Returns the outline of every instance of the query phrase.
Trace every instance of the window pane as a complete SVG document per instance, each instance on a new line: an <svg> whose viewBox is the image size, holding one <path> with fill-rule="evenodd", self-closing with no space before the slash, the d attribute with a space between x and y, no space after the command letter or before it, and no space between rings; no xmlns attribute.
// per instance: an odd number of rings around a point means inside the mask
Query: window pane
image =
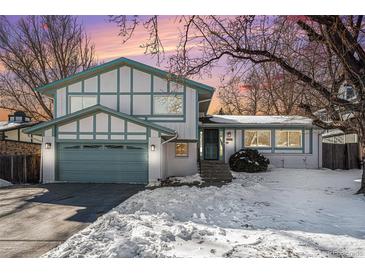
<svg viewBox="0 0 365 274"><path fill-rule="evenodd" d="M96 96L83 96L83 108L86 108L97 104L97 100Z"/></svg>
<svg viewBox="0 0 365 274"><path fill-rule="evenodd" d="M94 105L97 103L97 97L95 96L70 96L70 111L71 113Z"/></svg>
<svg viewBox="0 0 365 274"><path fill-rule="evenodd" d="M260 147L270 147L271 145L271 132L268 130L262 130L257 132L257 146Z"/></svg>
<svg viewBox="0 0 365 274"><path fill-rule="evenodd" d="M70 111L71 113L74 112L78 111L82 109L82 97L78 96L71 96L70 99Z"/></svg>
<svg viewBox="0 0 365 274"><path fill-rule="evenodd" d="M245 131L244 134L245 141L244 144L245 142L245 147L247 147L256 146L257 144L257 132L255 131Z"/></svg>
<svg viewBox="0 0 365 274"><path fill-rule="evenodd" d="M183 156L187 157L188 155L188 143L176 143L175 146L175 153L177 157L183 157Z"/></svg>
<svg viewBox="0 0 365 274"><path fill-rule="evenodd" d="M183 103L182 96L180 95L158 95L154 96L154 114L182 114L183 112Z"/></svg>
<svg viewBox="0 0 365 274"><path fill-rule="evenodd" d="M290 131L289 134L289 147L299 147L303 146L301 144L301 140L302 136L301 131Z"/></svg>
<svg viewBox="0 0 365 274"><path fill-rule="evenodd" d="M286 131L277 130L275 136L276 134L276 147L288 147L288 132Z"/></svg>

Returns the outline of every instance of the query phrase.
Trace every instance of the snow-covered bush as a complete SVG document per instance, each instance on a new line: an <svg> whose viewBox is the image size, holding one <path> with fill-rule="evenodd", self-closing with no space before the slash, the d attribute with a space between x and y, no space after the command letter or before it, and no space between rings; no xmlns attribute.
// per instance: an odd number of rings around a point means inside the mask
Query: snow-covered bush
<svg viewBox="0 0 365 274"><path fill-rule="evenodd" d="M231 170L238 172L244 172L253 173L255 172L266 171L270 163L269 159L266 158L256 150L254 149L249 149L245 148L247 149L242 149L231 156L229 160L229 163Z"/></svg>

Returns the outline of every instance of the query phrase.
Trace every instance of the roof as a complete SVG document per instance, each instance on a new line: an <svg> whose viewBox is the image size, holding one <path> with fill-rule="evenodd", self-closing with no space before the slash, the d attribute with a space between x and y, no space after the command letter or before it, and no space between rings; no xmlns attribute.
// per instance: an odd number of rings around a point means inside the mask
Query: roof
<svg viewBox="0 0 365 274"><path fill-rule="evenodd" d="M56 124L63 123L95 113L100 112L108 113L114 116L130 121L139 125L152 128L160 132L173 135L176 134L175 130L170 129L166 127L161 126L151 122L148 122L121 112L114 111L114 110L98 104L75 112L55 119L36 125L30 128L25 129L24 132L27 133L38 134L47 128Z"/></svg>
<svg viewBox="0 0 365 274"><path fill-rule="evenodd" d="M4 121L0 121L0 132L2 132L16 129L30 127L36 124L41 123L39 122L27 122L19 123Z"/></svg>
<svg viewBox="0 0 365 274"><path fill-rule="evenodd" d="M214 115L208 118L202 123L207 124L211 124L236 125L287 125L294 126L292 125L301 126L313 126L312 119L306 117L300 116L260 116L238 115Z"/></svg>
<svg viewBox="0 0 365 274"><path fill-rule="evenodd" d="M189 86L194 88L212 93L214 92L214 88L210 86L191 80L186 78L182 78L178 76L165 71L145 64L123 57L116 59L102 64L83 71L75 74L71 76L58 80L37 88L35 90L39 92L45 92L59 88L63 86L77 81L82 79L96 75L102 72L110 70L118 67L122 65L127 65L140 70L155 74L162 77L166 77L174 79L184 83Z"/></svg>

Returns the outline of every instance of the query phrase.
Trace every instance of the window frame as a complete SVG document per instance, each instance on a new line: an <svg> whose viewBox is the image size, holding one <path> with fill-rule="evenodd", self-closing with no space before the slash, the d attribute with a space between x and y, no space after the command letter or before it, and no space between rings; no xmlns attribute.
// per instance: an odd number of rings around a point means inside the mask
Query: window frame
<svg viewBox="0 0 365 274"><path fill-rule="evenodd" d="M95 98L96 102L94 105L97 105L97 100L98 102L97 95L68 95L68 112L69 114L74 112L79 111L86 108L85 106L84 108L84 98L87 97L91 98ZM72 98L75 98L78 97L82 99L82 108L78 110L74 111L72 111L71 102ZM93 106L92 104L91 106Z"/></svg>
<svg viewBox="0 0 365 274"><path fill-rule="evenodd" d="M153 94L152 99L152 104L153 108L152 113L153 116L184 116L185 102L183 93L172 93L174 94L168 93L159 93L157 94ZM171 113L165 112L167 113L160 112L156 112L156 106L155 99L158 97L177 97L181 98L181 112L177 113Z"/></svg>
<svg viewBox="0 0 365 274"><path fill-rule="evenodd" d="M304 147L303 138L304 134L302 129L276 129L275 132L275 149L287 149L302 150ZM300 134L300 146L290 146L290 137L289 133L292 132L299 132ZM287 134L287 140L286 140L288 145L286 146L278 146L278 141L279 139L277 135L280 132L286 132Z"/></svg>
<svg viewBox="0 0 365 274"><path fill-rule="evenodd" d="M175 157L179 158L184 157L186 158L189 157L189 143L187 142L175 142ZM187 149L186 150L186 154L177 154L177 146L178 144L182 144L186 145Z"/></svg>
<svg viewBox="0 0 365 274"><path fill-rule="evenodd" d="M268 129L245 129L243 133L243 146L248 148L263 149L271 149L272 147L272 130ZM252 131L256 132L256 136L258 131L264 131L269 132L270 137L269 138L269 146L258 146L257 144L258 140L258 136L256 137L257 141L256 142L256 146L246 146L246 135L248 131Z"/></svg>

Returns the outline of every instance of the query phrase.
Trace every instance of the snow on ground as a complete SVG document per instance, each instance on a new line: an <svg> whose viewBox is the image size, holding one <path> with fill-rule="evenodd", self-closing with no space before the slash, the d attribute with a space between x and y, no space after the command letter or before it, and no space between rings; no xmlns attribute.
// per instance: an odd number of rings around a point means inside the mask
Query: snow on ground
<svg viewBox="0 0 365 274"><path fill-rule="evenodd" d="M361 170L344 171L316 170L274 169L268 172L256 174L236 173L233 182L220 188L213 187L201 188L184 186L161 188L140 192L106 214L87 228L73 236L57 248L47 253L45 257L365 257L365 196L352 195L359 187L359 183L353 181L361 176Z"/></svg>
<svg viewBox="0 0 365 274"><path fill-rule="evenodd" d="M2 187L6 187L11 185L13 184L5 180L1 179L0 180L0 189Z"/></svg>
<svg viewBox="0 0 365 274"><path fill-rule="evenodd" d="M169 177L167 181L169 181L166 183L170 186L179 185L183 184L188 185L192 184L193 185L198 185L202 183L203 183L203 181L199 173L190 176L178 177ZM153 181L155 182L151 182L147 185L147 189L149 187L157 187L161 186L162 182L160 181Z"/></svg>

